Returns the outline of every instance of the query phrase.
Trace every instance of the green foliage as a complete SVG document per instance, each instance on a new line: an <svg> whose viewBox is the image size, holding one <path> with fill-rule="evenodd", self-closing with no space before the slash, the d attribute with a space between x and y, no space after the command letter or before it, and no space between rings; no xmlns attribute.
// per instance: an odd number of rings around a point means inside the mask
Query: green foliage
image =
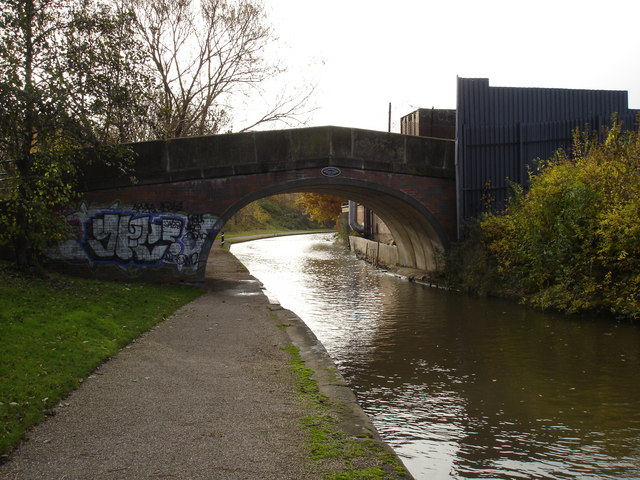
<svg viewBox="0 0 640 480"><path fill-rule="evenodd" d="M32 176L28 179L17 176L5 182L7 187L3 191L3 198L6 202L0 214L0 244L11 244L20 236L21 227L25 231L30 243L30 249L39 253L53 243L66 239L69 229L60 206L68 204L75 199L76 195L70 180L74 178L76 169L69 152L59 149L55 152L33 155L31 168ZM22 213L22 223L18 222Z"/></svg>
<svg viewBox="0 0 640 480"><path fill-rule="evenodd" d="M466 292L484 296L497 293L504 286L500 284L494 255L488 249L485 235L478 220L470 220L465 227L465 238L460 242L453 245L447 253L445 260L446 269L444 273L444 282L448 287ZM503 290L499 293L506 294Z"/></svg>
<svg viewBox="0 0 640 480"><path fill-rule="evenodd" d="M19 440L25 431L44 417L46 411L52 407L103 361L159 321L201 293L199 289L185 287L115 283L81 279L52 274L47 278L26 277L5 266L0 266L0 273L3 279L0 285L0 403L0 455L6 454Z"/></svg>
<svg viewBox="0 0 640 480"><path fill-rule="evenodd" d="M378 467L373 467L369 468L361 469L358 470L354 469L351 471L329 475L325 478L327 480L382 480L388 478L386 472Z"/></svg>
<svg viewBox="0 0 640 480"><path fill-rule="evenodd" d="M321 228L318 223L308 218L304 211L303 207L299 205L297 201L299 194L283 194L260 199L248 205L234 215L227 223L224 228L226 233L268 230L307 230Z"/></svg>
<svg viewBox="0 0 640 480"><path fill-rule="evenodd" d="M64 237L65 224L60 210L75 199L75 173L83 159L82 148L109 141L121 141L129 136L132 118L140 118L140 94L148 86L136 63L139 45L133 36L131 14L91 0L6 0L0 4L0 141L0 189L2 197L11 206L0 216L0 244L13 244L18 265L28 266L42 249Z"/></svg>
<svg viewBox="0 0 640 480"><path fill-rule="evenodd" d="M72 0L73 13L64 29L64 43L61 50L64 60L64 93L69 96L75 135L92 143L108 144L147 140L149 127L147 95L154 90L154 80L145 64L147 57L144 45L135 28L135 15L133 11L96 0L79 2Z"/></svg>
<svg viewBox="0 0 640 480"><path fill-rule="evenodd" d="M339 428L338 424L340 420L339 407L331 402L329 398L320 391L314 378L314 371L307 366L300 355L300 350L296 347L291 345L282 349L290 354L291 369L296 377L297 387L301 399L313 413L300 419L301 423L309 433L309 456L314 460L319 462L327 459L338 459L343 464L341 468L324 476L325 480L350 479L388 479L404 477L406 473L403 467L397 460L368 438L358 438L350 435ZM365 468L361 463L373 463Z"/></svg>
<svg viewBox="0 0 640 480"><path fill-rule="evenodd" d="M601 144L592 138L576 133L572 158L561 151L542 166L539 174L532 176L530 190L526 193L516 187L514 196L504 214L489 214L481 221L482 243L496 262L496 270L505 291L522 297L524 301L538 307L557 309L570 312L593 311L609 312L617 316L638 319L640 314L640 135L636 132L621 132L620 125L614 123Z"/></svg>

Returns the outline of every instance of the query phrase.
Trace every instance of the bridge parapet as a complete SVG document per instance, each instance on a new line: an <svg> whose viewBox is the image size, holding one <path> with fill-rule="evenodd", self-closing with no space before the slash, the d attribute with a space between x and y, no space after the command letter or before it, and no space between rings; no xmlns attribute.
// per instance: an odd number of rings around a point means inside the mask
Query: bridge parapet
<svg viewBox="0 0 640 480"><path fill-rule="evenodd" d="M50 259L69 271L109 278L132 278L155 281L200 281L204 279L208 254L215 238L232 215L251 202L276 193L303 192L327 193L360 202L377 212L391 230L398 247L398 262L404 266L429 271L439 270L440 255L455 231L454 141L338 127L309 128L187 138L131 144L135 157L135 181L96 162L85 174L83 200L66 215L75 235L46 252Z"/></svg>
<svg viewBox="0 0 640 480"><path fill-rule="evenodd" d="M136 155L133 168L139 185L168 183L180 181L292 170L330 166L443 178L455 178L454 159L455 143L451 140L439 139L340 127L327 126L297 129L193 137L129 144ZM88 191L132 185L131 180L114 169L96 163L85 171L83 186Z"/></svg>

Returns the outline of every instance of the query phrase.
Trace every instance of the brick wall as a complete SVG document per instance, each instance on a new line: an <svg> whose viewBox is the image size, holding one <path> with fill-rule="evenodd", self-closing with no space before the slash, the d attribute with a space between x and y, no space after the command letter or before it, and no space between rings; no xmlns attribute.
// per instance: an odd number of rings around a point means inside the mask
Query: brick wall
<svg viewBox="0 0 640 480"><path fill-rule="evenodd" d="M167 183L156 185L143 185L99 190L85 193L82 204L68 214L67 219L74 228L75 237L48 252L51 261L70 270L100 277L168 281L202 281L204 277L208 252L224 221L240 208L261 197L286 191L321 191L329 194L334 190L347 197L353 192L366 200L367 196L378 201L381 193L405 199L427 209L441 230L451 237L455 234L455 182L451 179L342 168L337 178L326 178L318 168L310 168Z"/></svg>

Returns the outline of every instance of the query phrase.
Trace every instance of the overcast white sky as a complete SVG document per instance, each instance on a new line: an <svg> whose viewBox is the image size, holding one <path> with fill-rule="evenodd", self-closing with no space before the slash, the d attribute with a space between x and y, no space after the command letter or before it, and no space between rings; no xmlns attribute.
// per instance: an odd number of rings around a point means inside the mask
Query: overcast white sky
<svg viewBox="0 0 640 480"><path fill-rule="evenodd" d="M313 101L317 108L309 122L309 126L334 125L387 131L388 102L392 102L392 131L399 131L399 118L417 108L455 108L456 76L489 78L491 86L570 88L628 90L630 108L640 108L640 0L538 0L534 2L487 0L263 0L282 47L280 53L289 65L295 80L314 82L317 86Z"/></svg>

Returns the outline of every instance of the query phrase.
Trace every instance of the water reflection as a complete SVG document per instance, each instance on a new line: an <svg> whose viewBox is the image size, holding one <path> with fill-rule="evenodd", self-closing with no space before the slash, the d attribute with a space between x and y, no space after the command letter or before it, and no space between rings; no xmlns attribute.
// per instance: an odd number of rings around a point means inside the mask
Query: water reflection
<svg viewBox="0 0 640 480"><path fill-rule="evenodd" d="M385 439L397 450L416 478L608 478L615 479L640 478L640 329L634 326L545 314L497 300L478 299L428 288L376 271L333 244L329 236L284 237L234 245L232 251L283 305L297 313L314 330L355 390L359 400Z"/></svg>

